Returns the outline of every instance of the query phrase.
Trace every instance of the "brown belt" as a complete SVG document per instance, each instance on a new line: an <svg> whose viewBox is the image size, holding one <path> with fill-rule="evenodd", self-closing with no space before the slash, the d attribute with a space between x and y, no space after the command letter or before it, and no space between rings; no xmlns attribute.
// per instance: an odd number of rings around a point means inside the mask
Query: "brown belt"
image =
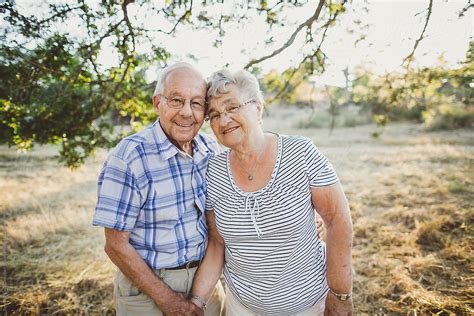
<svg viewBox="0 0 474 316"><path fill-rule="evenodd" d="M189 262L183 265L176 267L169 268L165 268L165 270L174 270L187 269L191 268L198 267L200 263L200 261L192 261L194 262Z"/></svg>

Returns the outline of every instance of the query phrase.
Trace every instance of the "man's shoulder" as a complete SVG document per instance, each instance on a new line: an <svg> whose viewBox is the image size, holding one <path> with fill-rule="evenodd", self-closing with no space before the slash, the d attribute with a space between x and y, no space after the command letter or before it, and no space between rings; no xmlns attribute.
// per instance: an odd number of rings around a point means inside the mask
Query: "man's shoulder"
<svg viewBox="0 0 474 316"><path fill-rule="evenodd" d="M143 130L136 133L128 136L122 139L115 147L110 154L126 162L130 161L139 156L143 148L149 143L153 142L153 133L152 131L153 125L150 125Z"/></svg>
<svg viewBox="0 0 474 316"><path fill-rule="evenodd" d="M212 153L217 154L222 151L221 150L221 149L217 142L212 136L208 134L203 132L200 132L196 135L195 139L200 145L204 146L206 150L210 150Z"/></svg>

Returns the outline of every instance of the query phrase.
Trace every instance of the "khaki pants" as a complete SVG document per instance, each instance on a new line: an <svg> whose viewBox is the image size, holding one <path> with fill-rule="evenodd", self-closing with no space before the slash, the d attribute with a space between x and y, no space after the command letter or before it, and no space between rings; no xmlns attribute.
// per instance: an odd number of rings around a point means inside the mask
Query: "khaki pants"
<svg viewBox="0 0 474 316"><path fill-rule="evenodd" d="M227 287L226 289L225 308L225 312L226 316L251 316L258 315L248 309L237 300L237 299ZM300 313L296 314L296 316L323 316L325 307L325 297L308 309Z"/></svg>
<svg viewBox="0 0 474 316"><path fill-rule="evenodd" d="M118 271L115 278L114 287L114 294L116 314L120 316L133 316L137 315L144 316L152 316L163 315L154 302L146 295L140 292L122 272ZM189 294L194 276L197 268L189 268L191 269L169 270L162 269L154 271L167 285L171 287L174 291ZM204 315L211 316L215 316L224 315L224 291L221 282L219 281L212 295L207 303L207 308Z"/></svg>

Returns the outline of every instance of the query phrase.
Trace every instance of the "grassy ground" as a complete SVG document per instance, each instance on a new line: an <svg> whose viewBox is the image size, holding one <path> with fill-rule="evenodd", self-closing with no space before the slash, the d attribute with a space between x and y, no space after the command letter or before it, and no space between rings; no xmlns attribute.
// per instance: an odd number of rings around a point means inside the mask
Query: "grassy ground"
<svg viewBox="0 0 474 316"><path fill-rule="evenodd" d="M472 131L462 130L448 132L426 133L420 127L409 124L395 124L388 127L379 139L371 139L370 134L378 129L370 125L335 129L329 137L328 129L297 129L298 122L307 115L302 111L272 108L264 121L265 129L287 134L299 134L310 137L330 159L338 172L350 202L355 229L354 259L355 271L354 293L356 314L474 314L473 240L474 236L474 142ZM113 314L112 281L114 268L103 253L103 230L90 226L95 202L96 178L106 153L102 152L74 172L58 165L54 158L56 151L51 147L41 147L28 154L20 154L11 149L0 147L0 213L2 257L0 264L0 314Z"/></svg>

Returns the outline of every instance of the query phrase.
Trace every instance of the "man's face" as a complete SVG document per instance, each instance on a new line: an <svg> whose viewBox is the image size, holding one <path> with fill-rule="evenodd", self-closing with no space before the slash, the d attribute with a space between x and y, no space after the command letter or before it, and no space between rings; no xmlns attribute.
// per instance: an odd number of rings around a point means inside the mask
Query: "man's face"
<svg viewBox="0 0 474 316"><path fill-rule="evenodd" d="M154 96L153 100L155 111L159 114L161 126L171 142L184 150L198 133L204 119L204 110L197 110L191 106L192 101L198 100L200 101L205 100L206 90L206 84L201 75L188 68L178 68L169 73L165 80L162 96ZM167 100L173 99L178 99L185 100L184 106L180 108L174 108L170 107Z"/></svg>

